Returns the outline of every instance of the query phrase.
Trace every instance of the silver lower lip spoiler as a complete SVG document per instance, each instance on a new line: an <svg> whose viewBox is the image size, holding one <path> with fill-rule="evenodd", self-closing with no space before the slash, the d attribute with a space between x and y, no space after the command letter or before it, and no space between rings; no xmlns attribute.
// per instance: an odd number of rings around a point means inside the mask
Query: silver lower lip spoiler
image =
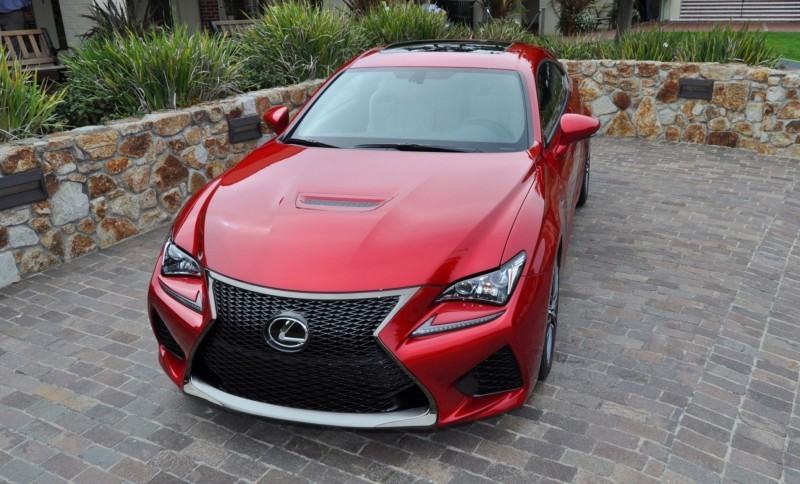
<svg viewBox="0 0 800 484"><path fill-rule="evenodd" d="M267 404L246 399L223 392L194 377L183 388L184 392L228 409L240 412L268 418L315 425L354 428L429 428L435 426L438 416L428 408L419 408L393 412L364 414L352 413L341 413L299 409Z"/></svg>

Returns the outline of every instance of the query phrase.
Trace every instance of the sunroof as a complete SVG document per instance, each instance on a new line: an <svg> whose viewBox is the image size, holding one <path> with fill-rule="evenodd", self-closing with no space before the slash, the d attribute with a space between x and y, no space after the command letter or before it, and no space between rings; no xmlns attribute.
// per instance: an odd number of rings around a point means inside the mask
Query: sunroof
<svg viewBox="0 0 800 484"><path fill-rule="evenodd" d="M399 52L461 52L491 54L497 54L505 52L512 44L508 42L464 41L418 41L390 45L380 52L386 53Z"/></svg>

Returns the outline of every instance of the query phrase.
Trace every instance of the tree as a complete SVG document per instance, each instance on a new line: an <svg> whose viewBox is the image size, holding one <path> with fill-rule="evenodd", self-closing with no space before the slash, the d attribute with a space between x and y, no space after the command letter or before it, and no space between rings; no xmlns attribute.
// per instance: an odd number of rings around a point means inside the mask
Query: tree
<svg viewBox="0 0 800 484"><path fill-rule="evenodd" d="M634 0L619 0L617 27L616 40L618 40L628 32L631 28L634 4Z"/></svg>

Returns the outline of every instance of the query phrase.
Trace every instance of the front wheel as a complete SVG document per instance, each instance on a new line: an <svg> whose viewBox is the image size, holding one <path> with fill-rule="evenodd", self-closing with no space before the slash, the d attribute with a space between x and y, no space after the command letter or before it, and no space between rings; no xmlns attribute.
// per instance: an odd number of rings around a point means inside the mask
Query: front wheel
<svg viewBox="0 0 800 484"><path fill-rule="evenodd" d="M556 261L553 268L553 273L547 309L545 332L539 372L539 380L545 380L551 371L554 358L555 348L555 341L557 325L559 297L559 266Z"/></svg>
<svg viewBox="0 0 800 484"><path fill-rule="evenodd" d="M587 142L587 153L586 157L584 175L577 205L579 207L583 206L587 202L589 194L590 172L590 160L588 144Z"/></svg>

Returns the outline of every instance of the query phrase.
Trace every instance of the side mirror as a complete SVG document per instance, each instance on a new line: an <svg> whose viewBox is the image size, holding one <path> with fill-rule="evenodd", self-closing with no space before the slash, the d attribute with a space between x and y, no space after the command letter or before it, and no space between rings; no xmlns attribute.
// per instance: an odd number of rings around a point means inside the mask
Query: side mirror
<svg viewBox="0 0 800 484"><path fill-rule="evenodd" d="M556 149L557 154L563 154L566 150L568 146L574 142L588 138L595 134L600 128L600 121L591 117L577 114L565 113L560 120L561 134L558 146Z"/></svg>
<svg viewBox="0 0 800 484"><path fill-rule="evenodd" d="M270 109L264 114L263 118L267 125L274 131L277 136L285 130L289 123L289 109L284 106L279 106Z"/></svg>

